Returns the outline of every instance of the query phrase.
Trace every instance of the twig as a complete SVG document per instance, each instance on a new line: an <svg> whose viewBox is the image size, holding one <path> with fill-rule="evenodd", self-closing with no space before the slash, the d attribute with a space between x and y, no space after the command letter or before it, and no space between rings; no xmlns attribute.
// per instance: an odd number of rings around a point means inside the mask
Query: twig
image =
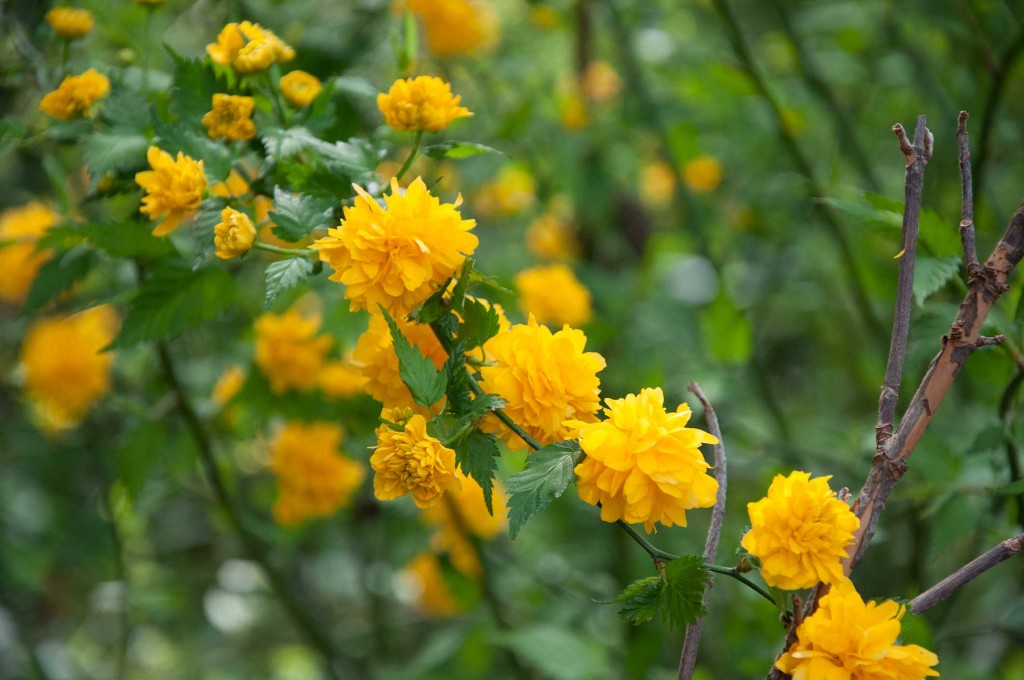
<svg viewBox="0 0 1024 680"><path fill-rule="evenodd" d="M969 138L966 126L969 115L966 111L961 111L958 117L957 137L959 148L959 162L961 178L962 195L961 220L959 226L965 265L969 280L976 272L980 265L978 259L975 238L972 174Z"/></svg>
<svg viewBox="0 0 1024 680"><path fill-rule="evenodd" d="M874 456L872 467L853 507L861 522L843 566L847 575L862 557L875 531L879 517L894 486L907 469L907 462L950 388L954 379L976 347L981 328L993 304L1008 287L1005 282L1024 255L1024 204L1014 214L1006 231L975 279L971 281L948 335L943 337L941 350L931 362L897 429Z"/></svg>
<svg viewBox="0 0 1024 680"><path fill-rule="evenodd" d="M703 555L704 563L711 563L715 561L718 546L724 522L727 486L727 466L725 446L716 414L711 404L696 382L691 382L687 388L693 393L703 405L709 432L719 440L714 447L714 462L715 478L719 483ZM700 617L696 622L687 626L678 669L678 680L690 680L693 674L699 649L704 618ZM703 601L707 605L713 581L708 579Z"/></svg>
<svg viewBox="0 0 1024 680"><path fill-rule="evenodd" d="M1004 541L958 570L910 601L907 609L914 614L920 614L948 597L954 592L993 567L999 563L1021 552L1024 548L1024 532Z"/></svg>
<svg viewBox="0 0 1024 680"><path fill-rule="evenodd" d="M1001 345L1006 340L1006 336L1001 334L994 336L979 336L976 341L976 347L979 347Z"/></svg>
<svg viewBox="0 0 1024 680"><path fill-rule="evenodd" d="M903 126L897 123L893 128L906 159L905 186L905 201L902 228L902 256L899 260L897 291L892 330L884 382L879 396L878 419L876 425L876 449L879 450L892 435L894 418L898 399L906 353L913 299L913 284L924 172L927 161L925 142L930 133L925 126L926 118L922 114L918 119L912 147Z"/></svg>

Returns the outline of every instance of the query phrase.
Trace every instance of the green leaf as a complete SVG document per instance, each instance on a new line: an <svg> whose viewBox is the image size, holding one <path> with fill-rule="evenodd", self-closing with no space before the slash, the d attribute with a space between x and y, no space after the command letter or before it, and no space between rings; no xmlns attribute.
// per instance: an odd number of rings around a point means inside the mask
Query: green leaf
<svg viewBox="0 0 1024 680"><path fill-rule="evenodd" d="M297 242L308 236L315 229L331 226L334 221L333 201L326 199L291 193L283 189L279 186L275 186L271 218L275 224L272 230L275 235L284 240L291 242Z"/></svg>
<svg viewBox="0 0 1024 680"><path fill-rule="evenodd" d="M417 404L429 407L438 402L445 393L447 382L447 375L445 371L437 371L431 360L424 356L417 347L412 346L404 336L391 316L381 307L382 312L391 332L394 348L399 361L399 373Z"/></svg>
<svg viewBox="0 0 1024 680"><path fill-rule="evenodd" d="M142 342L171 339L214 318L233 304L235 297L234 280L224 269L219 267L206 267L196 271L184 266L167 265L154 270L149 278L143 280L130 303L119 334L109 347L114 348L126 348Z"/></svg>
<svg viewBox="0 0 1024 680"><path fill-rule="evenodd" d="M203 161L205 175L214 183L224 180L228 176L235 161L235 155L228 147L211 139L207 136L190 130L181 125L174 125L158 122L154 125L159 138L158 147L175 157L179 151L194 159Z"/></svg>
<svg viewBox="0 0 1024 680"><path fill-rule="evenodd" d="M18 147L29 134L29 127L26 121L19 117L6 117L0 120L0 152L4 152Z"/></svg>
<svg viewBox="0 0 1024 680"><path fill-rule="evenodd" d="M495 438L491 435L483 433L477 430L473 430L465 437L458 442L454 448L456 455L456 461L461 470L480 484L488 512L493 515L492 501L493 483L496 471L499 452Z"/></svg>
<svg viewBox="0 0 1024 680"><path fill-rule="evenodd" d="M822 202L849 218L857 227L872 229L885 232L898 231L902 228L902 207L897 211L868 206L858 203L831 197L821 198Z"/></svg>
<svg viewBox="0 0 1024 680"><path fill-rule="evenodd" d="M452 291L450 302L451 309L461 314L465 302L466 296L475 268L475 260L468 256L464 261L460 275Z"/></svg>
<svg viewBox="0 0 1024 680"><path fill-rule="evenodd" d="M202 59L190 59L180 56L168 47L167 49L174 62L173 84L169 99L169 107L171 112L182 120L198 125L204 114L212 109L212 98L215 93L229 91L218 80L213 70Z"/></svg>
<svg viewBox="0 0 1024 680"><path fill-rule="evenodd" d="M417 23L412 12L407 9L403 12L400 34L398 54L398 65L400 73L410 73L418 54L418 28Z"/></svg>
<svg viewBox="0 0 1024 680"><path fill-rule="evenodd" d="M175 251L170 239L152 236L152 225L131 221L122 223L106 222L89 224L75 230L91 244L113 256L127 258L145 260L155 260L173 255Z"/></svg>
<svg viewBox="0 0 1024 680"><path fill-rule="evenodd" d="M1017 495L1024 494L1024 478L1021 478L1010 484L996 487L991 487L986 490L988 494L997 495Z"/></svg>
<svg viewBox="0 0 1024 680"><path fill-rule="evenodd" d="M85 277L96 264L96 256L91 252L83 248L75 248L49 259L39 270L26 297L21 314L29 314L39 309Z"/></svg>
<svg viewBox="0 0 1024 680"><path fill-rule="evenodd" d="M941 289L959 273L961 260L958 256L932 257L919 254L915 263L913 290L915 300L919 306L923 306L926 299Z"/></svg>
<svg viewBox="0 0 1024 680"><path fill-rule="evenodd" d="M457 336L460 342L464 343L467 350L482 346L485 342L499 333L500 320L496 310L493 305L480 300L467 298L464 303L462 313L463 320L459 327Z"/></svg>
<svg viewBox="0 0 1024 680"><path fill-rule="evenodd" d="M467 409L462 412L461 418L463 422L474 423L485 416L489 413L503 408L507 402L498 395L494 394L484 394L475 398L471 403Z"/></svg>
<svg viewBox="0 0 1024 680"><path fill-rule="evenodd" d="M637 580L629 585L617 596L611 600L598 602L602 604L621 604L622 608L618 612L620 619L625 622L637 624L651 620L661 607L666 584L661 576L652 576Z"/></svg>
<svg viewBox="0 0 1024 680"><path fill-rule="evenodd" d="M506 481L506 488L509 494L508 504L509 512L509 535L514 539L522 527L532 516L546 508L554 499L559 497L574 479L574 468L583 454L576 441L554 443L537 450L528 457L524 470L509 477Z"/></svg>
<svg viewBox="0 0 1024 680"><path fill-rule="evenodd" d="M445 299L445 294L451 281L450 277L436 289L428 298L418 305L409 315L410 319L419 323L426 324L430 324L440 319L444 316L450 313L450 305Z"/></svg>
<svg viewBox="0 0 1024 680"><path fill-rule="evenodd" d="M227 203L226 199L214 197L202 201L199 211L191 220L190 232L192 239L194 258L193 269L198 269L214 254L215 246L215 228L222 220L222 212Z"/></svg>
<svg viewBox="0 0 1024 680"><path fill-rule="evenodd" d="M753 345L752 329L749 321L743 311L738 308L728 296L722 294L703 311L701 329L708 352L716 359L724 363L741 363L747 361L751 356Z"/></svg>
<svg viewBox="0 0 1024 680"><path fill-rule="evenodd" d="M500 151L492 147L477 143L457 141L446 141L441 143L424 147L422 153L428 157L436 159L448 158L457 159L462 159L485 153L495 153L505 155Z"/></svg>
<svg viewBox="0 0 1024 680"><path fill-rule="evenodd" d="M149 139L141 134L133 133L120 133L116 131L112 133L96 132L85 140L83 152L85 161L88 166L93 188L99 180L110 171L143 168L146 164L146 151L150 144Z"/></svg>
<svg viewBox="0 0 1024 680"><path fill-rule="evenodd" d="M367 80L363 78L355 76L338 76L333 81L333 86L335 90L347 94L367 98L375 98L380 90Z"/></svg>
<svg viewBox="0 0 1024 680"><path fill-rule="evenodd" d="M608 647L584 636L578 631L558 623L542 623L534 626L525 627L495 636L495 642L509 647L531 667L536 668L538 676L550 680L596 680L612 677Z"/></svg>
<svg viewBox="0 0 1024 680"><path fill-rule="evenodd" d="M664 577L666 582L662 611L662 616L671 627L680 629L695 622L700 617L707 614L703 601L707 576L701 556L685 555L670 561L665 567Z"/></svg>
<svg viewBox="0 0 1024 680"><path fill-rule="evenodd" d="M144 133L152 122L152 111L146 99L137 93L125 88L115 88L106 99L100 116L110 127L123 133Z"/></svg>
<svg viewBox="0 0 1024 680"><path fill-rule="evenodd" d="M265 304L268 308L281 292L295 287L308 278L313 273L313 264L311 260L305 257L290 257L286 259L271 263L267 268L265 274L266 287Z"/></svg>
<svg viewBox="0 0 1024 680"><path fill-rule="evenodd" d="M453 349L445 363L444 369L448 377L448 384L446 388L447 406L449 410L459 414L463 423L470 424L474 423L477 418L466 419L465 414L473 405L472 394L464 349L460 344Z"/></svg>
<svg viewBox="0 0 1024 680"><path fill-rule="evenodd" d="M428 422L427 427L428 434L429 434L443 443L449 440L456 435L460 428L460 423L459 418L451 414L444 413L436 416Z"/></svg>

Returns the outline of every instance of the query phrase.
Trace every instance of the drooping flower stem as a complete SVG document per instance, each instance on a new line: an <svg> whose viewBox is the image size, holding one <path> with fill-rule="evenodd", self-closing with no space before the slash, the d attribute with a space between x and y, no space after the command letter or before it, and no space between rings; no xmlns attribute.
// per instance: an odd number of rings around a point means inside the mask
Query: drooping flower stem
<svg viewBox="0 0 1024 680"><path fill-rule="evenodd" d="M396 174L395 178L400 180L408 170L418 154L423 135L423 130L418 130L415 135L412 148L409 154Z"/></svg>

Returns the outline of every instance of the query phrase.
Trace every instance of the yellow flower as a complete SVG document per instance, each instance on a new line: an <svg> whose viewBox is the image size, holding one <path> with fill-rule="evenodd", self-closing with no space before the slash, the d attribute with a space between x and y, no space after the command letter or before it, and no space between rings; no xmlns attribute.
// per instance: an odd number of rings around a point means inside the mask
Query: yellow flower
<svg viewBox="0 0 1024 680"><path fill-rule="evenodd" d="M98 306L71 316L49 318L38 321L30 327L23 342L20 359L25 371L25 392L32 405L35 417L43 428L49 430L61 430L73 427L81 421L94 404L110 390L110 369L114 354L102 351L114 338L118 321L116 313L110 306Z"/></svg>
<svg viewBox="0 0 1024 680"><path fill-rule="evenodd" d="M599 104L606 103L616 98L621 93L621 80L618 74L611 65L603 61L594 61L587 66L584 72L581 84L581 89L588 100Z"/></svg>
<svg viewBox="0 0 1024 680"><path fill-rule="evenodd" d="M280 78L279 84L280 89L287 102L297 108L303 108L309 105L322 89L321 82L314 76L304 71L294 70Z"/></svg>
<svg viewBox="0 0 1024 680"><path fill-rule="evenodd" d="M223 374L219 377L212 390L212 400L215 405L222 408L232 400L238 393L244 385L246 378L245 370L240 366L234 365L226 369Z"/></svg>
<svg viewBox="0 0 1024 680"><path fill-rule="evenodd" d="M319 374L319 386L324 395L331 398L340 399L352 397L364 393L368 380L349 362L332 361L325 364Z"/></svg>
<svg viewBox="0 0 1024 680"><path fill-rule="evenodd" d="M91 31L95 23L92 14L87 10L68 7L57 7L48 11L45 15L45 20L57 34L66 39L76 39L82 37Z"/></svg>
<svg viewBox="0 0 1024 680"><path fill-rule="evenodd" d="M829 476L810 479L810 473L796 471L785 477L778 475L772 481L766 497L747 506L752 528L742 539L743 548L760 559L762 576L769 585L785 590L794 590L812 587L818 583L835 583L845 579L841 563L859 525L859 520L845 503L839 500L828 484Z"/></svg>
<svg viewBox="0 0 1024 680"><path fill-rule="evenodd" d="M207 184L202 161L197 161L179 151L176 160L168 153L152 145L148 150L147 158L152 170L137 173L134 181L148 193L142 199L141 212L148 215L151 220L167 216L153 231L154 236L163 236L177 228L182 220L190 218L199 208Z"/></svg>
<svg viewBox="0 0 1024 680"><path fill-rule="evenodd" d="M495 14L487 4L470 0L408 0L408 9L422 19L427 46L431 53L439 57L450 57L470 53L495 41L497 36L497 23Z"/></svg>
<svg viewBox="0 0 1024 680"><path fill-rule="evenodd" d="M488 511L481 487L476 481L457 470L456 475L460 481L462 488L447 493L441 501L423 511L424 520L429 525L437 526L437 530L432 539L431 546L436 552L448 555L453 565L462 573L468 576L479 576L482 570L477 551L466 532L475 537L486 540L502 532L507 526L506 495L499 482L495 480L492 495L492 507L495 511L494 516Z"/></svg>
<svg viewBox="0 0 1024 680"><path fill-rule="evenodd" d="M385 409L381 413L381 420L386 422L376 429L378 442L370 459L370 464L375 473L374 480L374 491L377 499L386 501L411 493L415 503L421 509L429 507L437 502L445 491L454 491L460 489L460 482L455 473L455 452L427 433L425 418L406 409ZM389 422L402 429L396 431Z"/></svg>
<svg viewBox="0 0 1024 680"><path fill-rule="evenodd" d="M419 76L415 78L395 80L388 93L377 94L377 104L388 126L398 131L424 131L437 132L446 128L456 119L473 115L469 110L458 105L461 100L461 96L453 96L450 85L440 78L429 76Z"/></svg>
<svg viewBox="0 0 1024 680"><path fill-rule="evenodd" d="M255 324L257 336L255 350L255 363L269 380L272 391L279 394L291 389L307 390L315 388L319 381L319 374L325 363L325 356L333 342L330 336L317 336L320 324L319 315L304 319L298 311L290 310L280 315L265 313L258 318Z"/></svg>
<svg viewBox="0 0 1024 680"><path fill-rule="evenodd" d="M464 220L457 209L461 202L461 195L454 204L442 203L430 193L421 178L417 178L403 193L394 178L391 183L392 193L385 197L386 209L360 187L355 187L358 194L352 207L346 206L340 226L329 230L328 236L317 240L312 247L320 250L320 259L329 262L334 270L330 278L346 285L345 297L351 300L351 310L365 309L376 312L381 304L394 316L404 315L432 294L436 288L458 273L465 256L472 254L478 243L477 237L469 232L476 224L474 220Z"/></svg>
<svg viewBox="0 0 1024 680"><path fill-rule="evenodd" d="M295 52L274 33L253 22L245 21L239 23L229 23L218 33L217 42L208 44L205 49L214 62L224 66L230 66L241 74L247 74L266 69L275 62L289 61L294 58Z"/></svg>
<svg viewBox="0 0 1024 680"><path fill-rule="evenodd" d="M587 456L576 468L580 498L588 503L601 506L601 520L608 522L644 523L647 533L653 532L656 522L668 527L675 525L686 526L686 510L713 506L719 483L707 473L709 467L698 448L705 443L715 444L719 440L702 430L686 427L691 415L688 404L681 404L673 414L665 411L663 394L661 388L645 388L637 395L630 394L622 399L605 399L607 420L595 423L572 423L578 430L580 445Z"/></svg>
<svg viewBox="0 0 1024 680"><path fill-rule="evenodd" d="M518 166L510 165L503 168L494 180L482 186L473 205L480 214L487 217L498 215L513 216L529 209L534 205L536 198L536 184L531 174Z"/></svg>
<svg viewBox="0 0 1024 680"><path fill-rule="evenodd" d="M515 285L520 297L520 307L526 314L535 316L541 323L580 325L587 323L592 318L591 298L589 290L581 284L569 267L561 263L556 263L521 271L515 278Z"/></svg>
<svg viewBox="0 0 1024 680"><path fill-rule="evenodd" d="M687 162L684 168L684 180L690 189L698 193L709 193L718 187L722 178L722 168L718 160L710 156L702 156Z"/></svg>
<svg viewBox="0 0 1024 680"><path fill-rule="evenodd" d="M210 187L210 194L214 196L225 198L234 198L241 197L249 191L250 187L248 183L236 169L232 168L229 173L228 177L224 180Z"/></svg>
<svg viewBox="0 0 1024 680"><path fill-rule="evenodd" d="M676 186L675 176L670 165L663 161L653 161L643 168L640 179L639 194L641 202L647 207L656 209L665 207L671 202Z"/></svg>
<svg viewBox="0 0 1024 680"><path fill-rule="evenodd" d="M442 567L436 555L429 553L420 553L407 564L400 574L401 581L408 585L419 609L426 615L438 617L458 615L462 608L452 594L445 580Z"/></svg>
<svg viewBox="0 0 1024 680"><path fill-rule="evenodd" d="M45 113L61 120L70 120L88 115L93 104L109 92L110 86L109 79L104 75L91 68L79 75L72 75L65 77L57 89L46 94L40 103L39 108Z"/></svg>
<svg viewBox="0 0 1024 680"><path fill-rule="evenodd" d="M256 231L249 216L230 207L225 207L221 213L222 220L214 228L215 236L214 241L217 257L223 259L229 259L243 255L251 248L255 240Z"/></svg>
<svg viewBox="0 0 1024 680"><path fill-rule="evenodd" d="M900 621L905 612L904 608L891 600L865 603L849 581L833 585L814 613L803 621L797 629L797 641L776 661L776 667L792 676L794 680L920 680L940 675L932 667L939 662L935 654L917 645L895 645L901 629Z"/></svg>
<svg viewBox="0 0 1024 680"><path fill-rule="evenodd" d="M571 419L593 423L599 404L599 379L596 374L606 366L605 360L600 354L584 351L586 336L582 331L566 326L555 334L531 316L527 325L516 325L492 338L486 345L486 350L494 365L482 366L481 372L486 390L499 395L507 402L505 410L509 417L543 445L564 440L571 430L564 422ZM520 438L491 416L487 423L508 441L510 448L519 449L525 445Z"/></svg>
<svg viewBox="0 0 1024 680"><path fill-rule="evenodd" d="M534 256L546 260L562 260L571 259L577 256L579 252L579 244L576 237L576 232L571 223L554 211L548 211L534 219L527 228L525 235L526 246Z"/></svg>
<svg viewBox="0 0 1024 680"><path fill-rule="evenodd" d="M343 430L339 425L328 422L287 423L272 442L270 467L277 479L278 496L273 508L274 519L281 525L295 525L312 518L325 517L350 504L353 493L361 484L365 476L365 469L362 465L338 453L338 448L343 438Z"/></svg>
<svg viewBox="0 0 1024 680"><path fill-rule="evenodd" d="M254 97L232 95L217 93L212 96L212 110L205 114L202 119L203 125L207 127L209 136L214 139L225 138L229 140L249 140L255 136L255 126L252 118L255 102Z"/></svg>
<svg viewBox="0 0 1024 680"><path fill-rule="evenodd" d="M0 278L0 303L17 304L22 301L30 288L39 269L51 256L51 251L36 252L35 241L58 221L58 215L45 205L39 202L33 202L26 205L7 209L0 214L0 245Z"/></svg>
<svg viewBox="0 0 1024 680"><path fill-rule="evenodd" d="M376 314L371 316L367 330L360 336L353 352L352 361L354 366L366 380L365 389L371 396L388 408L413 407L415 403L411 394L399 375L399 364L388 327L382 315ZM395 320L406 339L432 361L436 368L441 369L448 357L429 326L406 321L400 318Z"/></svg>

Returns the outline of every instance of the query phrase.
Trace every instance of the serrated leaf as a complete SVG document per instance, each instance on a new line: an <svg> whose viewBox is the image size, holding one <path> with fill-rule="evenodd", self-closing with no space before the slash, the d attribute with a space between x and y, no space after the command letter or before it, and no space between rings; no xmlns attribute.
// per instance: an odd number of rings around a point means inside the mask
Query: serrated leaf
<svg viewBox="0 0 1024 680"><path fill-rule="evenodd" d="M918 255L915 265L913 288L914 297L918 306L923 306L926 299L941 289L958 274L961 260L958 256L932 257L925 255Z"/></svg>
<svg viewBox="0 0 1024 680"><path fill-rule="evenodd" d="M662 614L667 623L673 628L680 629L695 622L700 617L707 614L703 601L707 576L702 557L686 555L672 560L666 564L664 574L666 585L662 610Z"/></svg>
<svg viewBox="0 0 1024 680"><path fill-rule="evenodd" d="M100 116L110 127L131 133L142 133L150 126L152 113L149 105L145 98L129 89L121 88L116 88L106 98Z"/></svg>
<svg viewBox="0 0 1024 680"><path fill-rule="evenodd" d="M574 469L582 453L576 441L554 443L532 453L527 459L524 470L509 477L506 481L506 488L509 494L508 505L509 510L509 535L514 539L522 527L532 516L548 507L554 499L559 497L574 479Z"/></svg>
<svg viewBox="0 0 1024 680"><path fill-rule="evenodd" d="M831 197L821 198L821 201L846 216L858 227L886 231L899 230L902 226L902 216L901 211L894 211L868 206L850 201Z"/></svg>
<svg viewBox="0 0 1024 680"><path fill-rule="evenodd" d="M203 60L183 58L168 47L167 49L174 62L174 70L172 90L169 100L170 111L184 121L200 121L203 115L212 109L212 97L215 93L229 91L224 85L219 83L215 73Z"/></svg>
<svg viewBox="0 0 1024 680"><path fill-rule="evenodd" d="M455 447L456 461L459 467L466 474L474 479L481 487L488 512L493 515L492 501L493 483L496 471L499 452L495 438L491 435L483 433L477 430L473 430L468 435L457 442Z"/></svg>
<svg viewBox="0 0 1024 680"><path fill-rule="evenodd" d="M630 584L617 596L611 600L598 602L602 604L620 604L624 606L617 613L622 621L637 624L648 621L658 613L661 606L661 600L664 594L665 583L660 576L652 576L637 580Z"/></svg>
<svg viewBox="0 0 1024 680"><path fill-rule="evenodd" d="M482 346L499 332L500 326L500 319L493 305L477 299L467 298L464 303L462 313L463 320L458 329L458 339L465 344L467 350Z"/></svg>
<svg viewBox="0 0 1024 680"><path fill-rule="evenodd" d="M288 192L276 185L274 189L273 208L270 214L275 226L271 229L275 235L284 240L291 242L297 242L308 236L314 229L332 226L334 219L333 209L334 203L326 199Z"/></svg>
<svg viewBox="0 0 1024 680"><path fill-rule="evenodd" d="M345 141L327 142L319 138L306 128L298 126L285 129L274 129L266 132L262 139L267 155L277 159L287 158L303 152L314 154L320 158L303 159L303 163L308 165L319 164L333 175L342 175L360 183L375 176L374 171L383 153L366 139L354 138Z"/></svg>
<svg viewBox="0 0 1024 680"><path fill-rule="evenodd" d="M22 310L22 314L32 313L60 295L86 276L96 264L96 255L83 248L75 248L51 258L39 270L28 292Z"/></svg>
<svg viewBox="0 0 1024 680"><path fill-rule="evenodd" d="M226 271L219 267L209 267L194 271L189 267L168 265L153 271L150 277L142 281L128 308L119 334L111 344L110 348L126 348L142 342L171 339L214 318L235 301L234 281Z"/></svg>
<svg viewBox="0 0 1024 680"><path fill-rule="evenodd" d="M468 409L464 410L461 417L464 422L473 423L482 418L489 413L504 408L506 401L498 395L494 394L484 394L475 398L470 405Z"/></svg>
<svg viewBox="0 0 1024 680"><path fill-rule="evenodd" d="M455 286L453 287L450 302L451 309L458 313L462 312L470 282L475 271L475 260L468 256L464 261L461 271Z"/></svg>
<svg viewBox="0 0 1024 680"><path fill-rule="evenodd" d="M196 132L187 129L181 125L173 125L157 122L154 127L159 138L158 147L175 157L179 151L190 157L204 162L204 172L213 184L228 177L235 160L233 152L226 146Z"/></svg>
<svg viewBox="0 0 1024 680"><path fill-rule="evenodd" d="M451 282L450 278L443 283L425 300L421 303L409 314L409 318L419 323L430 324L439 320L443 316L450 313L450 307L445 298L446 291Z"/></svg>
<svg viewBox="0 0 1024 680"><path fill-rule="evenodd" d="M418 348L409 343L391 316L382 307L381 311L390 330L396 355L399 361L399 374L411 393L415 402L423 406L430 407L444 396L447 384L447 373L436 369L431 360L423 355Z"/></svg>
<svg viewBox="0 0 1024 680"><path fill-rule="evenodd" d="M459 419L455 416L450 414L440 414L429 421L427 425L428 434L437 439L443 443L448 441L458 433L460 429Z"/></svg>
<svg viewBox="0 0 1024 680"><path fill-rule="evenodd" d="M110 171L140 168L146 165L146 151L150 144L149 139L141 134L115 131L111 133L97 132L87 138L84 144L84 159L88 167L93 186L102 177Z"/></svg>
<svg viewBox="0 0 1024 680"><path fill-rule="evenodd" d="M120 223L106 222L89 224L75 230L89 243L113 256L118 257L146 260L160 259L174 254L175 250L170 239L155 237L151 234L152 225L135 222L126 222Z"/></svg>
<svg viewBox="0 0 1024 680"><path fill-rule="evenodd" d="M269 308L279 294L298 285L308 278L313 273L313 264L311 260L305 257L290 257L284 260L271 263L267 268L265 274L266 289L265 304Z"/></svg>
<svg viewBox="0 0 1024 680"><path fill-rule="evenodd" d="M447 406L449 410L459 414L464 423L472 424L476 419L467 420L465 414L473 405L472 393L466 363L464 348L460 345L453 349L445 363L444 369L448 377L448 384L446 388Z"/></svg>
<svg viewBox="0 0 1024 680"><path fill-rule="evenodd" d="M424 147L422 153L428 157L438 159L446 158L459 159L466 158L485 153L495 153L505 155L500 150L481 144L471 142L453 141L446 141L441 143Z"/></svg>
<svg viewBox="0 0 1024 680"><path fill-rule="evenodd" d="M190 232L192 239L194 258L193 269L199 269L214 253L215 228L222 220L222 212L227 203L224 198L208 198L201 203L199 211L191 220Z"/></svg>

